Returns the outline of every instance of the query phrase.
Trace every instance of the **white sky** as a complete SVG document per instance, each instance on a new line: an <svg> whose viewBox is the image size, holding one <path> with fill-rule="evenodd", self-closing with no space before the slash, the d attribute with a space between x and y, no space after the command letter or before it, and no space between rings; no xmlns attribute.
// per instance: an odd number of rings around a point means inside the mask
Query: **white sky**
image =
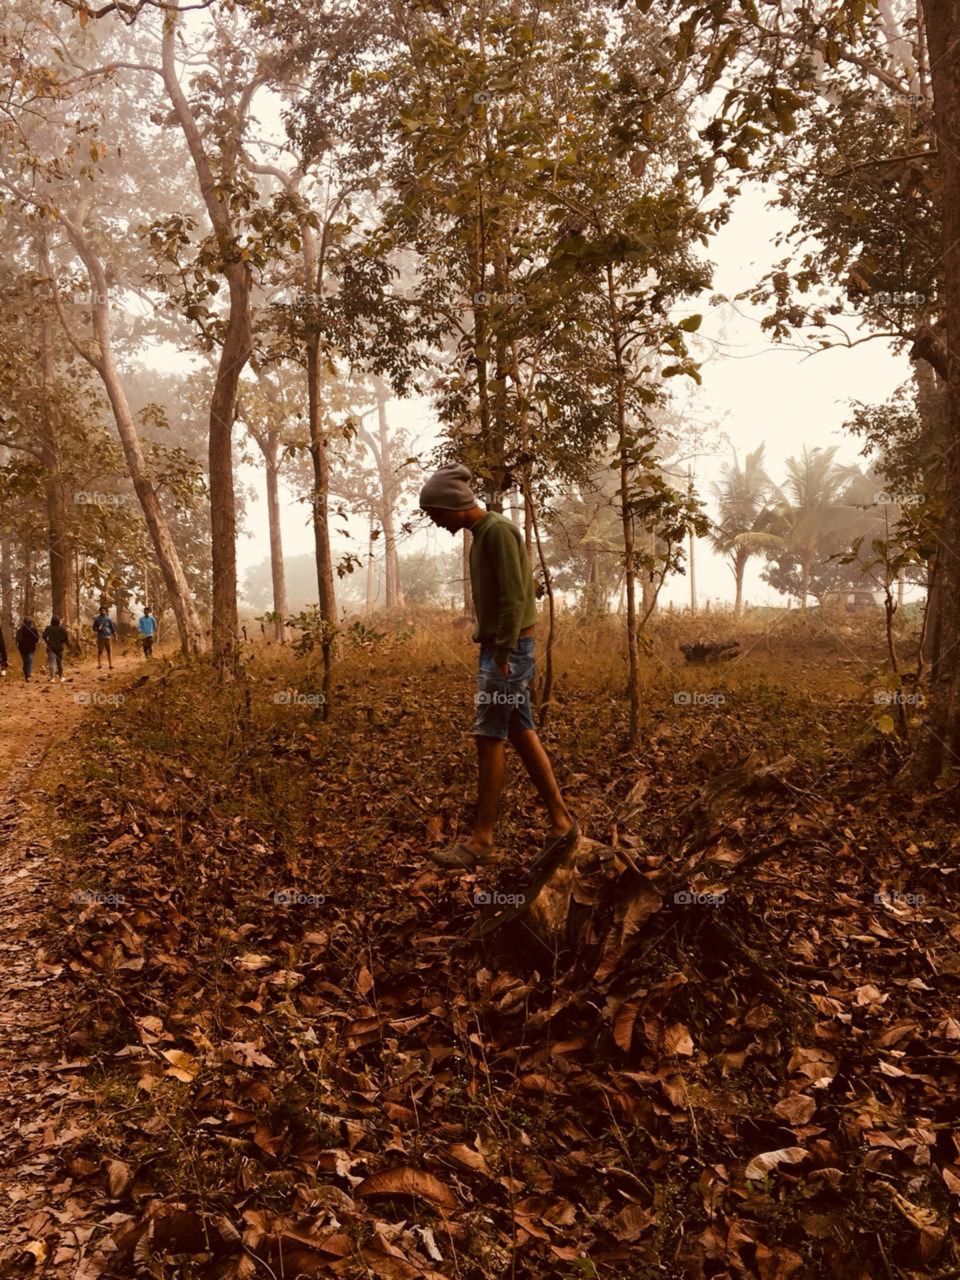
<svg viewBox="0 0 960 1280"><path fill-rule="evenodd" d="M702 334L723 344L703 367L701 389L684 378L690 389L682 394L688 413L700 423L716 422L741 456L764 442L767 471L776 481L782 478L784 460L803 447L839 445L838 460L854 463L859 460L859 442L841 431L852 400L885 401L911 373L907 355L895 355L887 341L877 340L848 350L838 349L805 358L804 353L771 343L746 304L710 309L707 294L699 305L684 305L683 312L703 311ZM771 240L787 224L783 211L766 209L764 193L755 185L746 187L736 203L732 217L703 253L715 262L714 292L730 297L759 280L772 263L785 255ZM243 467L237 480L254 490L247 521L252 536L241 536L238 547L241 586L246 572L269 555L263 473L254 468ZM417 447L426 453L441 436L428 400L391 401L388 412L390 426L409 430ZM703 539L696 548L698 601L733 601L733 582L730 570ZM313 540L303 506L283 491L283 532L285 557L313 551ZM761 559L752 559L744 592L748 602L784 604L785 599L760 580ZM710 484L730 454L725 450L720 456L698 458L694 470L696 486L709 505ZM438 531L419 534L401 546L401 553L415 549L448 550L453 545L449 536ZM679 577L667 581L660 599L682 606L689 603L689 578ZM366 523L359 519L351 522L356 554L366 554ZM399 514L407 519L414 510L413 504Z"/></svg>

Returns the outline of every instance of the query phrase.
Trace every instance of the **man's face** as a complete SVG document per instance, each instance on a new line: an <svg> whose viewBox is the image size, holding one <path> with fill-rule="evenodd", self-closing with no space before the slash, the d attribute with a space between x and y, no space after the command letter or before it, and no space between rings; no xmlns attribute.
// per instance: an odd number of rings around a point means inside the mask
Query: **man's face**
<svg viewBox="0 0 960 1280"><path fill-rule="evenodd" d="M454 511L446 509L428 507L423 509L433 523L454 535L464 528L466 523L465 512Z"/></svg>

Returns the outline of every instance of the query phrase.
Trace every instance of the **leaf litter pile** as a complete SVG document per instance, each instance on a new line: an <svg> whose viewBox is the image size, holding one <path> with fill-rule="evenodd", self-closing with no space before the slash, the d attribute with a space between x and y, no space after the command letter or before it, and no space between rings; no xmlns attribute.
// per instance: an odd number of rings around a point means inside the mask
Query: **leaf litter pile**
<svg viewBox="0 0 960 1280"><path fill-rule="evenodd" d="M73 1276L605 1277L942 1278L960 1275L960 984L956 796L898 794L891 745L863 737L864 698L800 694L792 676L742 685L720 707L675 707L669 687L648 692L640 749L623 755L623 702L609 690L561 688L562 710L545 739L587 838L565 876L566 924L547 941L515 908L499 930L488 923L519 896L543 832L534 800L513 765L501 816L502 861L473 873L443 873L424 854L464 830L474 786L468 676L462 668L359 653L342 667L332 719L276 691L310 688L302 667L261 661L225 690L199 668L161 668L114 711L96 711L83 742L67 749L58 815L61 882L41 963L63 966L65 990L58 1132L17 1134L24 1160L51 1150L61 1213L32 1213L29 1244L7 1247L4 1275L51 1266Z"/></svg>

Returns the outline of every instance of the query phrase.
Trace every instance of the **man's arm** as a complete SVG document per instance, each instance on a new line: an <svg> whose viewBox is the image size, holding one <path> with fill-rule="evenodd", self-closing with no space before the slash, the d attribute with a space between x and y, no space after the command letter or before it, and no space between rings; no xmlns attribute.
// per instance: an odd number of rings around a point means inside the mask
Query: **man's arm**
<svg viewBox="0 0 960 1280"><path fill-rule="evenodd" d="M523 557L518 539L508 526L499 525L489 531L487 537L493 540L491 548L497 578L499 597L498 624L494 642L495 660L498 666L505 674L511 652L516 648L526 603L528 586Z"/></svg>

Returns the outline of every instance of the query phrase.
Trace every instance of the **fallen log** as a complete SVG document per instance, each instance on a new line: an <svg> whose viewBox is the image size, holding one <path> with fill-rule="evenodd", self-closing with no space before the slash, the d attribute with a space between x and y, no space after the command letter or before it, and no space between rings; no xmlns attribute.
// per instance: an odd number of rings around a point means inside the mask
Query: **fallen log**
<svg viewBox="0 0 960 1280"><path fill-rule="evenodd" d="M701 642L679 645L687 662L695 663L702 662L714 662L739 656L740 641L730 641L728 642L715 642L711 643Z"/></svg>

